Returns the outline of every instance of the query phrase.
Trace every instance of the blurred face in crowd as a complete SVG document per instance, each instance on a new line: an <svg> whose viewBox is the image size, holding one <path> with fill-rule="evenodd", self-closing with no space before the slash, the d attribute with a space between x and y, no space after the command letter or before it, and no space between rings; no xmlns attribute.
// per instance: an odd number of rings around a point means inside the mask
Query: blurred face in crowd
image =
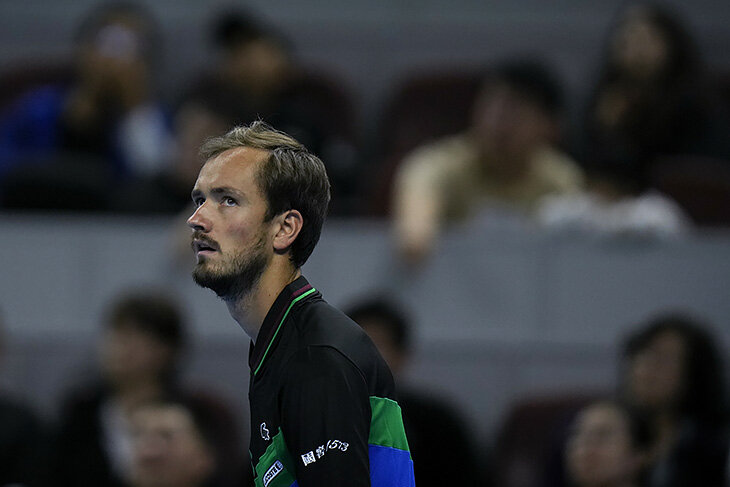
<svg viewBox="0 0 730 487"><path fill-rule="evenodd" d="M679 401L683 391L683 382L686 357L686 347L680 335L672 331L666 331L653 338L643 349L638 351L630 360L628 374L628 392L632 401L637 405L652 410L660 410L675 407Z"/></svg>
<svg viewBox="0 0 730 487"><path fill-rule="evenodd" d="M177 144L175 160L173 166L176 177L182 186L193 187L201 168L201 163L198 156L198 150L205 140L211 137L223 134L227 129L226 122L219 116L199 104L193 102L183 105L176 115L175 125L177 130Z"/></svg>
<svg viewBox="0 0 730 487"><path fill-rule="evenodd" d="M214 457L197 429L189 412L182 407L171 405L142 406L132 415L133 462L132 479L135 487L190 487L200 485L211 475L214 469Z"/></svg>
<svg viewBox="0 0 730 487"><path fill-rule="evenodd" d="M566 458L567 470L572 481L579 487L605 487L631 485L631 481L638 475L641 462L641 458L632 445L631 434L627 418L621 410L610 404L596 404L582 411L575 422L567 445Z"/></svg>
<svg viewBox="0 0 730 487"><path fill-rule="evenodd" d="M667 42L663 33L656 24L652 23L647 13L639 6L629 11L615 34L612 41L611 50L614 61L625 73L640 79L649 78L661 71L667 63L669 54Z"/></svg>
<svg viewBox="0 0 730 487"><path fill-rule="evenodd" d="M289 56L285 49L273 39L264 37L243 43L231 50L225 61L224 71L232 82L255 95L264 95L270 92L275 92L285 83L289 69Z"/></svg>
<svg viewBox="0 0 730 487"><path fill-rule="evenodd" d="M146 94L148 80L148 68L144 53L147 48L144 44L142 20L126 15L121 14L111 18L94 32L79 48L79 61L80 77L87 89L94 91L98 95L104 94L110 97L120 98L124 101L135 102Z"/></svg>
<svg viewBox="0 0 730 487"><path fill-rule="evenodd" d="M265 222L268 204L255 178L260 165L270 155L267 151L245 147L228 150L206 162L201 171L192 193L196 209L187 224L193 229L192 244L197 261L193 271L193 279L200 285L211 289L223 298L235 298L246 294L257 282L273 256L273 247L267 244L273 239L272 224Z"/></svg>
<svg viewBox="0 0 730 487"><path fill-rule="evenodd" d="M555 129L553 120L540 108L503 83L495 82L486 87L478 98L474 109L472 133L483 155L487 156L491 164L499 165L502 170L507 172L511 170L521 172L535 150L551 142Z"/></svg>
<svg viewBox="0 0 730 487"><path fill-rule="evenodd" d="M118 323L113 326L107 327L102 338L101 347L101 359L103 371L108 380L117 385L125 385L138 381L159 380L163 372L169 365L173 359L174 352L170 346L134 323Z"/></svg>

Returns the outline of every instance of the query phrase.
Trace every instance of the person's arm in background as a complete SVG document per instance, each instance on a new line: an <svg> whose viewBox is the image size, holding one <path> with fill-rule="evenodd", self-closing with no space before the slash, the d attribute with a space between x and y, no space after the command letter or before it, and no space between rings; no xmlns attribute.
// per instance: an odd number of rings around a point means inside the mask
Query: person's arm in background
<svg viewBox="0 0 730 487"><path fill-rule="evenodd" d="M394 188L393 211L395 237L398 252L408 265L418 265L431 254L440 229L442 210L444 204L439 182L438 160L433 160L430 148L418 149L404 160L396 176Z"/></svg>

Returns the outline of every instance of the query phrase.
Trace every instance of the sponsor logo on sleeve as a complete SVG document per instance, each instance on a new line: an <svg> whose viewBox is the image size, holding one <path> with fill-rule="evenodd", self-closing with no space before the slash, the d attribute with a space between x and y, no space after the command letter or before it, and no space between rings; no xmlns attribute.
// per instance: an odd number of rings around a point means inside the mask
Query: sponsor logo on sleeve
<svg viewBox="0 0 730 487"><path fill-rule="evenodd" d="M338 440L329 440L324 444L319 446L314 450L301 455L302 460L305 466L320 459L329 451L334 450L338 450L342 452L347 452L349 445L349 443Z"/></svg>
<svg viewBox="0 0 730 487"><path fill-rule="evenodd" d="M283 464L278 460L266 471L263 477L263 483L264 487L268 487L270 483L280 472L284 470Z"/></svg>
<svg viewBox="0 0 730 487"><path fill-rule="evenodd" d="M301 455L301 458L305 467L312 463L316 462L315 453L311 451L309 452Z"/></svg>

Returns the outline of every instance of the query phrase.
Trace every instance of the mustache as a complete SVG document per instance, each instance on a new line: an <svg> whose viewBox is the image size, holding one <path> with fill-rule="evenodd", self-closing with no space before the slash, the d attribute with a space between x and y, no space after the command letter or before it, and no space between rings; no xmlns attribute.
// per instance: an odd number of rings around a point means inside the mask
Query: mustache
<svg viewBox="0 0 730 487"><path fill-rule="evenodd" d="M196 231L192 233L190 245L194 250L194 245L195 241L199 241L204 243L209 246L216 249L220 249L219 244L214 240L206 236L200 231Z"/></svg>

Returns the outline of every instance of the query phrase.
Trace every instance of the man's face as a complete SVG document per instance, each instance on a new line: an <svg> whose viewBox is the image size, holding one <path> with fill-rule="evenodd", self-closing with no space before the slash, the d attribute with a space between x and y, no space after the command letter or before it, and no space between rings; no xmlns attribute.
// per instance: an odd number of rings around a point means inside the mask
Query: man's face
<svg viewBox="0 0 730 487"><path fill-rule="evenodd" d="M210 288L220 297L234 299L247 294L257 282L273 256L272 239L274 235L271 222L265 222L267 203L256 182L256 174L260 164L269 156L267 151L245 147L228 150L208 161L203 167L195 184L192 195L197 208L187 223L193 230L192 245L197 261L193 271L193 278L200 286Z"/></svg>
<svg viewBox="0 0 730 487"><path fill-rule="evenodd" d="M81 77L88 86L112 95L123 89L122 83L147 83L148 68L144 55L143 27L139 20L124 15L111 18L108 23L100 27L92 37L79 46L78 57Z"/></svg>
<svg viewBox="0 0 730 487"><path fill-rule="evenodd" d="M263 38L244 43L231 51L226 59L225 70L229 77L234 83L255 95L264 95L278 90L286 83L290 66L290 60L287 52L282 46L270 39Z"/></svg>
<svg viewBox="0 0 730 487"><path fill-rule="evenodd" d="M132 417L133 457L133 466L132 473L134 485L138 487L168 487L201 485L213 472L215 463L213 456L198 432L188 411L181 407L164 405L143 407L135 412Z"/></svg>
<svg viewBox="0 0 730 487"><path fill-rule="evenodd" d="M534 104L503 83L497 82L483 90L476 103L473 115L473 132L481 152L500 162L510 164L530 158L534 150L550 142L550 136L553 126L548 116Z"/></svg>

